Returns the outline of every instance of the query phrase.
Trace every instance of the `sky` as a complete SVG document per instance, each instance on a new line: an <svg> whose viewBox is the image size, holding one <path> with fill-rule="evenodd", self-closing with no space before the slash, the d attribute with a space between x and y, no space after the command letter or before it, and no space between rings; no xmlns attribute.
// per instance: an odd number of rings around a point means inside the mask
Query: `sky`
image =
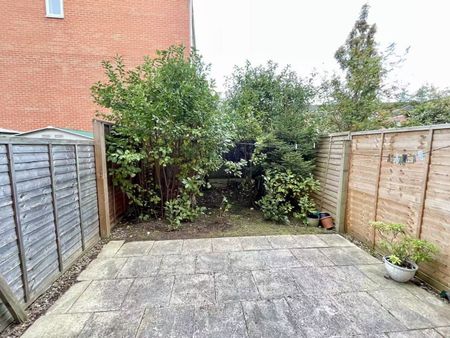
<svg viewBox="0 0 450 338"><path fill-rule="evenodd" d="M215 80L218 91L223 91L225 78L231 74L234 65L243 65L247 59L254 64L261 64L270 59L283 66L289 64L301 76L307 76L314 72L322 74L335 72L339 70L333 54L344 43L358 16L362 5L367 2L370 6L369 23L376 23L378 30L376 38L382 50L392 43L396 43L398 52L402 53L409 47L409 52L401 66L389 75L389 81L401 84L413 91L426 83L442 88L450 87L450 0L283 0L194 0L196 46L206 61L211 64L211 75Z"/></svg>

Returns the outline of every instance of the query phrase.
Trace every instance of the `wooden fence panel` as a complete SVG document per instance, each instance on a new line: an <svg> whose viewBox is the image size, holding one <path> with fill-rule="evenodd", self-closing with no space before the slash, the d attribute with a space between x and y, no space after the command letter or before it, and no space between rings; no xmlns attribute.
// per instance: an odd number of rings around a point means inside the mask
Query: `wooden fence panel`
<svg viewBox="0 0 450 338"><path fill-rule="evenodd" d="M438 125L434 126L350 133L351 145L348 181L346 196L345 228L347 232L356 238L375 247L379 241L369 223L375 220L390 222L406 223L408 233L419 238L428 240L438 245L441 251L433 263L422 264L419 276L438 288L445 289L450 287L450 125ZM334 189L337 175L328 163L334 164L340 149L330 144L331 137L327 137L319 144L318 157L318 165L315 175L327 189L316 197L318 204L330 209L332 214L336 214L343 197L338 204ZM334 166L342 172L342 167ZM327 196L322 196L324 192Z"/></svg>
<svg viewBox="0 0 450 338"><path fill-rule="evenodd" d="M0 138L0 274L13 292L19 303L26 306L33 302L88 246L99 240L99 230L94 152L93 142L85 141L69 141L13 138ZM4 305L0 302L0 332L12 319Z"/></svg>

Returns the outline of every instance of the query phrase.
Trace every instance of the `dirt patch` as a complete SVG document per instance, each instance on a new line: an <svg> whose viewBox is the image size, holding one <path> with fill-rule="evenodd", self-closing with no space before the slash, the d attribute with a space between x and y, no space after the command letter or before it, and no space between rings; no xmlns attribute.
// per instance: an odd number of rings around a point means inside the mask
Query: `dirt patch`
<svg viewBox="0 0 450 338"><path fill-rule="evenodd" d="M8 326L0 335L2 337L20 337L26 330L30 326L54 304L73 284L75 284L78 276L89 264L93 260L97 257L103 246L108 241L100 241L85 252L83 256L76 260L74 264L53 283L46 292L45 292L27 308L26 312L28 316L28 319L25 323L19 324L14 323Z"/></svg>

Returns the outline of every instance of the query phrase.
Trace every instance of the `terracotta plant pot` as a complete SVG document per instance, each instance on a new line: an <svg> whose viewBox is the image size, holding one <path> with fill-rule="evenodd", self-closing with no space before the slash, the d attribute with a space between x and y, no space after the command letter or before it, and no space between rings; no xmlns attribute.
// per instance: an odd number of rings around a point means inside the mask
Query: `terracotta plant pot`
<svg viewBox="0 0 450 338"><path fill-rule="evenodd" d="M334 227L333 220L330 214L326 213L320 213L320 223L323 227L323 228L327 229L331 229Z"/></svg>

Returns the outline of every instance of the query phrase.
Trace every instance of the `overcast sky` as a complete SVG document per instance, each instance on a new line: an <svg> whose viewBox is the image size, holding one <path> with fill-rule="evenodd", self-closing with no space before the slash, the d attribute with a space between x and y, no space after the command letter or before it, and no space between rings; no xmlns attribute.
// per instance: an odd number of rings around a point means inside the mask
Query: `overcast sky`
<svg viewBox="0 0 450 338"><path fill-rule="evenodd" d="M450 0L307 0L194 0L195 22L197 48L212 67L212 76L216 81L218 90L222 90L225 76L230 74L234 65L243 65L246 59L257 65L271 59L282 65L290 64L300 75L305 76L313 72L332 72L338 69L334 57L335 50L345 42L346 38L359 14L362 4L368 2L371 7L368 22L377 24L378 32L376 38L383 49L393 42L397 44L399 52L410 46L409 53L401 68L391 75L392 79L408 85L413 90L425 83L430 83L440 87L450 87Z"/></svg>

